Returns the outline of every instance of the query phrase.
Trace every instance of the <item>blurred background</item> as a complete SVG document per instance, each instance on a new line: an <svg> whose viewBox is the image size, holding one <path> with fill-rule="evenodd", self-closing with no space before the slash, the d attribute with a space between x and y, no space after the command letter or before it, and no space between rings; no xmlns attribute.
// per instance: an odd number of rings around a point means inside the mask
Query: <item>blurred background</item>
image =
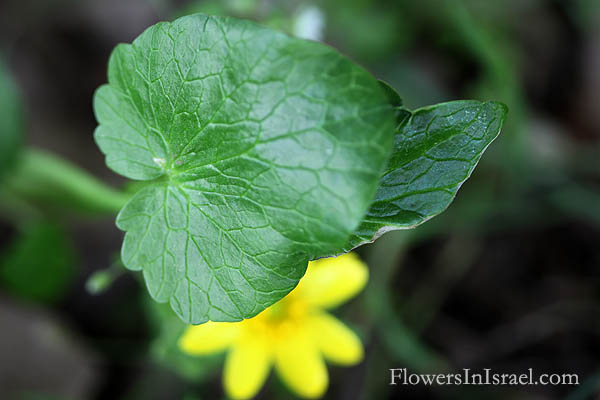
<svg viewBox="0 0 600 400"><path fill-rule="evenodd" d="M330 368L331 384L326 399L600 399L600 0L396 0L234 0L212 1L140 0L3 0L0 4L0 123L22 132L21 143L61 156L114 188L125 183L108 169L91 135L96 125L92 110L93 91L106 80L107 57L118 42L130 42L151 24L197 11L252 19L295 35L329 43L398 90L409 108L461 98L503 101L511 109L502 133L488 150L474 174L445 213L413 231L390 232L375 243L357 250L370 267L371 278L365 292L336 312L362 337L366 350L365 362L353 368ZM122 235L115 226L112 207L90 209L78 203L78 188L58 188L48 198L53 176L34 176L38 183L23 188L21 177L33 177L26 163L13 160L19 144L3 141L0 131L0 155L6 159L5 190L0 192L0 399L211 399L223 397L220 380L222 357L198 358L181 354L175 344L183 326L171 311L152 302L138 276L123 272L117 261ZM490 368L497 372L579 373L580 386L509 386L503 387L389 386L389 368L405 368L415 373ZM294 398L273 375L258 396L263 399ZM58 162L38 154L32 162Z"/></svg>

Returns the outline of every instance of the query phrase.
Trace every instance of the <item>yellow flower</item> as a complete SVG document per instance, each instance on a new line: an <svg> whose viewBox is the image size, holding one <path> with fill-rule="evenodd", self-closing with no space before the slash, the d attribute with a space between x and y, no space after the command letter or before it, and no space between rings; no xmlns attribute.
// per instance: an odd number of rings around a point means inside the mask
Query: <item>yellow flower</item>
<svg viewBox="0 0 600 400"><path fill-rule="evenodd" d="M228 349L223 376L223 385L228 395L235 399L247 399L256 395L264 383L273 364L281 379L297 395L307 398L317 398L323 395L328 385L328 373L323 359L339 365L354 365L363 359L363 349L360 340L353 331L324 310L336 307L354 296L363 289L368 279L368 271L365 264L355 255L351 253L336 257L310 262L306 274L297 287L282 300L253 318L234 323L214 322L188 327L180 339L179 346L184 352L195 355L205 355Z"/></svg>

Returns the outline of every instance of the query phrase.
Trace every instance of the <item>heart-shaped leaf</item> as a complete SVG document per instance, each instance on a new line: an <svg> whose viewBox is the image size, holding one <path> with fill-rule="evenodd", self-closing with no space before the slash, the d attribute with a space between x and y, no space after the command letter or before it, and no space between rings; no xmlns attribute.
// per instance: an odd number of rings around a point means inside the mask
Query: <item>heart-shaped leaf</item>
<svg viewBox="0 0 600 400"><path fill-rule="evenodd" d="M395 114L381 85L364 70L325 45L286 36L250 22L228 18L194 15L152 26L130 44L118 45L109 61L109 83L97 90L94 106L99 125L94 135L111 169L129 178L148 181L148 185L134 196L117 217L117 225L126 232L121 255L127 269L142 270L151 295L160 302L167 301L185 322L232 321L252 317L287 294L304 274L308 260L339 252L364 216L374 196L378 182L392 148Z"/></svg>

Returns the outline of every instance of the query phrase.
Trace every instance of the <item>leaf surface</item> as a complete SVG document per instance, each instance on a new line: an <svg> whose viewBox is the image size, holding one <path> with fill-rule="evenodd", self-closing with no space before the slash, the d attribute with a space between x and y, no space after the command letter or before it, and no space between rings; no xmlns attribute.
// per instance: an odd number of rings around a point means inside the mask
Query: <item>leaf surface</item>
<svg viewBox="0 0 600 400"><path fill-rule="evenodd" d="M462 100L427 107L411 112L399 108L397 112L398 127L395 137L394 151L383 175L373 203L366 217L345 248L349 250L363 244L372 242L388 231L413 228L441 213L450 205L462 184L469 178L485 150L499 134L507 112L506 106L500 103Z"/></svg>
<svg viewBox="0 0 600 400"><path fill-rule="evenodd" d="M108 83L97 90L94 107L99 125L94 135L109 167L125 177L149 182L122 210L117 219L117 226L126 232L121 257L127 269L142 270L151 296L160 302L168 301L184 322L231 321L252 317L293 289L305 271L308 260L337 253L358 226L372 200L393 144L394 112L381 85L365 71L327 46L286 36L250 22L198 14L151 26L131 44L119 45L110 57Z"/></svg>

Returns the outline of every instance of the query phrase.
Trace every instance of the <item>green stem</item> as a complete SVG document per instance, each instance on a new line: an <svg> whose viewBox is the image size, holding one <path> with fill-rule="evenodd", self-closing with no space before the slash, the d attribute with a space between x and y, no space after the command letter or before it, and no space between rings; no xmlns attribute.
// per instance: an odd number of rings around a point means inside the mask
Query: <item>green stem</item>
<svg viewBox="0 0 600 400"><path fill-rule="evenodd" d="M15 168L10 171L2 188L4 197L15 198L45 210L74 211L87 214L103 215L108 214L113 215L117 213L130 198L130 194L116 190L100 181L85 171L73 164L49 153L35 149L26 149L21 156Z"/></svg>

